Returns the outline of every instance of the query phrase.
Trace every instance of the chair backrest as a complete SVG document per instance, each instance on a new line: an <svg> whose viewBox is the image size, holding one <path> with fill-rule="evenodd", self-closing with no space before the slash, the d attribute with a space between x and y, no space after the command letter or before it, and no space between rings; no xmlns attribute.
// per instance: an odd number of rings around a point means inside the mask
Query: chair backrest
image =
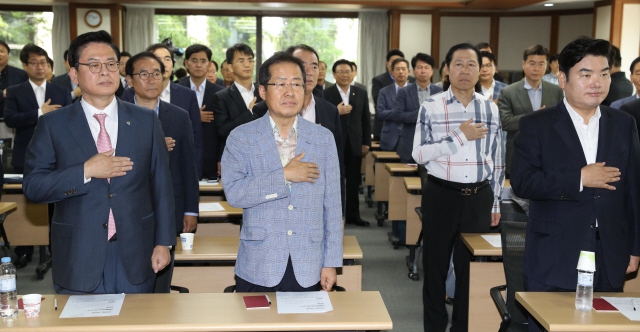
<svg viewBox="0 0 640 332"><path fill-rule="evenodd" d="M524 261L525 239L527 223L523 222L505 221L501 221L501 234L503 258L504 267L507 289L506 300L507 308L513 322L523 324L527 322L528 313L515 299L515 293L525 291L524 284Z"/></svg>

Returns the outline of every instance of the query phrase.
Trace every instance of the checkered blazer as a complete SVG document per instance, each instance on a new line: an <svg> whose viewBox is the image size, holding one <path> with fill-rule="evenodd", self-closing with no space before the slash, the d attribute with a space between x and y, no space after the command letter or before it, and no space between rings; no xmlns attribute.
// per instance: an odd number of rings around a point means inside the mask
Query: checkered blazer
<svg viewBox="0 0 640 332"><path fill-rule="evenodd" d="M222 182L227 200L231 206L243 208L243 220L237 261L235 267L235 274L251 283L271 288L281 282L290 255L296 279L301 286L309 287L319 282L322 267L342 267L343 235L340 190L340 172L335 142L332 133L325 128L298 117L298 141L295 154L305 153L304 161L318 164L321 174L315 183L292 183L291 188L285 184L285 178L268 113L261 118L238 127L230 133L222 158Z"/></svg>

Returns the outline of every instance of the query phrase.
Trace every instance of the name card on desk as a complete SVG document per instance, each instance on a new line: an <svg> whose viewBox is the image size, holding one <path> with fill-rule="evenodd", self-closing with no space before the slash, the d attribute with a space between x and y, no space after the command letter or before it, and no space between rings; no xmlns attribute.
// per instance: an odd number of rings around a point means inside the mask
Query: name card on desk
<svg viewBox="0 0 640 332"><path fill-rule="evenodd" d="M323 291L318 291L316 292L276 292L278 314L318 313L325 313L333 310L333 308L327 292Z"/></svg>
<svg viewBox="0 0 640 332"><path fill-rule="evenodd" d="M125 294L104 294L100 295L76 295L70 296L59 318L97 317L112 316L118 316L120 312L125 296Z"/></svg>
<svg viewBox="0 0 640 332"><path fill-rule="evenodd" d="M492 234L490 235L481 235L481 237L494 247L501 248L501 235L499 234Z"/></svg>
<svg viewBox="0 0 640 332"><path fill-rule="evenodd" d="M219 203L200 203L199 206L199 211L202 212L209 212L224 211L224 207Z"/></svg>

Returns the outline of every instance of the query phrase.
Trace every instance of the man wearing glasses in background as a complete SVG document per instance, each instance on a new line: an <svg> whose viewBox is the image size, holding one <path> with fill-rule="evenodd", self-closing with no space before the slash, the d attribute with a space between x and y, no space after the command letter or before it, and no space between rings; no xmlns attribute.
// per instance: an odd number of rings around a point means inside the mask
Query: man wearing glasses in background
<svg viewBox="0 0 640 332"><path fill-rule="evenodd" d="M14 144L12 161L13 173L23 174L26 148L32 137L40 116L67 105L71 104L70 95L66 89L53 84L49 84L46 80L46 76L48 64L46 51L40 47L33 44L26 44L20 54L22 65L28 76L28 81L8 88L5 104L5 121L7 126L16 130ZM32 260L34 246L18 246L15 250L17 258L14 264L18 269L23 268Z"/></svg>
<svg viewBox="0 0 640 332"><path fill-rule="evenodd" d="M304 102L306 74L301 60L284 52L278 52L262 64L259 74L260 82L259 93L268 106L268 114L257 120L238 127L230 133L222 159L222 181L229 204L243 209L243 226L241 231L237 262L235 268L237 292L312 291L331 290L337 279L336 268L342 266L342 241L343 237L340 198L340 174L337 151L333 136L329 130L298 116Z"/></svg>
<svg viewBox="0 0 640 332"><path fill-rule="evenodd" d="M79 35L69 47L70 78L84 91L81 101L41 116L26 153L23 189L26 197L34 203L54 203L55 213L52 218L51 237L54 288L57 293L74 294L99 293L113 294L126 293L151 293L155 282L155 274L167 266L170 261L169 247L176 244L174 201L167 146L159 120L153 111L121 101L114 96L119 84L118 61L119 51L106 31L98 31ZM66 91L60 95L68 96Z"/></svg>

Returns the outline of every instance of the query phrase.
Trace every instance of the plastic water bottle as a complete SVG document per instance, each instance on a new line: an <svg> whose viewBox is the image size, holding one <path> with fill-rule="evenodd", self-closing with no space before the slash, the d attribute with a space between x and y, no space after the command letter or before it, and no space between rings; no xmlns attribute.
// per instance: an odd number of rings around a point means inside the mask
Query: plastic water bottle
<svg viewBox="0 0 640 332"><path fill-rule="evenodd" d="M582 270L578 270L578 279L577 283L575 305L577 310L589 311L592 309L593 303L593 288L594 272L586 271Z"/></svg>
<svg viewBox="0 0 640 332"><path fill-rule="evenodd" d="M8 319L16 317L18 313L16 281L16 268L11 262L11 257L4 257L1 259L0 272L0 316L4 319Z"/></svg>

